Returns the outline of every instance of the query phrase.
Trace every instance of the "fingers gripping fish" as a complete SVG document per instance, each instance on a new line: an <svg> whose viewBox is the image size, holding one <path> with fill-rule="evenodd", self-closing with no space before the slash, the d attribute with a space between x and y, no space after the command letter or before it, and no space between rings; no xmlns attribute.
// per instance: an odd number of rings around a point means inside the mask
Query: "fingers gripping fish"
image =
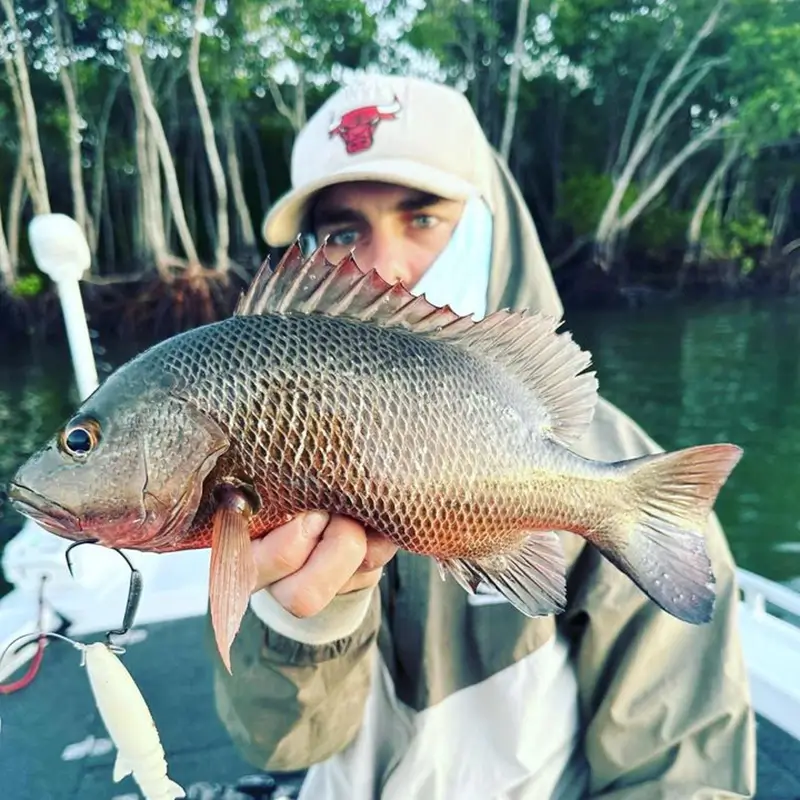
<svg viewBox="0 0 800 800"><path fill-rule="evenodd" d="M478 321L455 314L359 268L352 256L332 265L319 249L306 259L295 244L272 272L266 261L230 318L182 333L145 351L111 375L52 439L20 468L8 489L13 505L51 531L74 540L95 537L104 545L161 552L211 546L210 609L220 655L230 671L230 650L255 582L249 543L304 510L319 509L352 517L410 552L433 558L441 571L472 593L483 582L529 617L558 613L566 606L566 569L558 530L584 537L665 611L692 624L710 620L715 602L714 578L702 531L720 489L742 454L736 445L714 444L616 462L585 459L571 449L592 423L598 384L587 354L565 333L558 333L559 321L539 314L501 310Z"/></svg>

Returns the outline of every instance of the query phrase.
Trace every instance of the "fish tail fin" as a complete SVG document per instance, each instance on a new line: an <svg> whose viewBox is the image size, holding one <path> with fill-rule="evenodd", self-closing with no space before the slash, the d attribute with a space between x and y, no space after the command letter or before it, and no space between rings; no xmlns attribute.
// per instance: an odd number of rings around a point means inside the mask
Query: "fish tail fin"
<svg viewBox="0 0 800 800"><path fill-rule="evenodd" d="M623 491L635 507L613 518L606 527L586 536L609 561L619 568L652 600L664 610L681 620L695 624L708 622L713 614L716 590L712 565L706 548L704 529L719 491L742 456L741 448L730 444L715 444L687 448L675 452L650 455L616 464L626 474Z"/></svg>
<svg viewBox="0 0 800 800"><path fill-rule="evenodd" d="M457 558L437 561L442 578L449 574L470 594L474 594L481 582L496 590L518 610L530 617L544 616L562 611L566 603L566 570L560 539L554 531L530 533L515 548L506 552L473 559Z"/></svg>

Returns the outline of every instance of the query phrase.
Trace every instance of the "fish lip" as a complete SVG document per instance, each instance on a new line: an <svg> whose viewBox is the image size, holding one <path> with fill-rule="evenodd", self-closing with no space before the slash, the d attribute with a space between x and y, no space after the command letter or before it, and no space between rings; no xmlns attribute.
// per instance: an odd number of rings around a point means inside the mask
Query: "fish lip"
<svg viewBox="0 0 800 800"><path fill-rule="evenodd" d="M11 481L8 486L7 495L9 504L19 513L32 519L46 529L58 534L79 534L82 530L79 519L67 509L17 481Z"/></svg>

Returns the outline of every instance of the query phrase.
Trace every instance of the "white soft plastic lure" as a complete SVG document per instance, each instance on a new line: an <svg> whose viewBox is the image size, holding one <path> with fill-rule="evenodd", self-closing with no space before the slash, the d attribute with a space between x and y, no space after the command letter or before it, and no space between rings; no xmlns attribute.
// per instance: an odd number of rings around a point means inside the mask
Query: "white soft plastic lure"
<svg viewBox="0 0 800 800"><path fill-rule="evenodd" d="M104 643L98 642L82 647L89 680L99 712L108 733L118 752L113 772L114 783L131 774L147 800L175 800L186 796L184 789L168 777L166 759L159 735L145 700L129 672L112 650Z"/></svg>
<svg viewBox="0 0 800 800"><path fill-rule="evenodd" d="M159 735L148 707L134 680L114 651L123 652L118 646L99 642L86 645L53 632L42 634L47 638L56 638L67 642L83 653L82 663L86 668L94 699L107 732L118 752L113 771L113 781L118 782L128 775L132 776L142 792L145 800L175 800L186 797L184 789L168 777L166 759Z"/></svg>

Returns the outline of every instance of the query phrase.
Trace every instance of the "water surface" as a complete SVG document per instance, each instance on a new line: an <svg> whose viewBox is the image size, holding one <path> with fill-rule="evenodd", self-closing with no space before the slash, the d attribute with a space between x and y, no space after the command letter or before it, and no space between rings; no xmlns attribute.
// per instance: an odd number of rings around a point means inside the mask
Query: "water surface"
<svg viewBox="0 0 800 800"><path fill-rule="evenodd" d="M578 341L593 352L602 394L635 419L660 445L668 449L702 443L728 441L742 446L745 454L721 492L716 507L738 565L784 583L800 577L800 401L800 300L779 301L738 301L721 304L570 315L569 323Z"/></svg>

